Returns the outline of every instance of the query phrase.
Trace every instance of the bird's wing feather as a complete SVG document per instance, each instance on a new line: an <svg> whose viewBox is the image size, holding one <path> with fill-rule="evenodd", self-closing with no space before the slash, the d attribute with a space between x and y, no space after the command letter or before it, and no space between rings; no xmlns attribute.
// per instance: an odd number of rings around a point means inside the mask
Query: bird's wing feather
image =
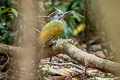
<svg viewBox="0 0 120 80"><path fill-rule="evenodd" d="M61 25L63 24L59 21L54 20L52 21L51 21L45 25L42 29L42 30L49 29L55 27L59 25Z"/></svg>

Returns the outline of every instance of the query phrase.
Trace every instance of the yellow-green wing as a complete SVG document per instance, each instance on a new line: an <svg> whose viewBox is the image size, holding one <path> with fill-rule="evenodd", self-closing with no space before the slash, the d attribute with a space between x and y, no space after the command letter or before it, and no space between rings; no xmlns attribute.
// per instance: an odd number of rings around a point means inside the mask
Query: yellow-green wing
<svg viewBox="0 0 120 80"><path fill-rule="evenodd" d="M63 26L61 22L57 21L52 21L50 22L44 26L40 33L38 40L38 44L44 44L56 36L57 36L62 32Z"/></svg>

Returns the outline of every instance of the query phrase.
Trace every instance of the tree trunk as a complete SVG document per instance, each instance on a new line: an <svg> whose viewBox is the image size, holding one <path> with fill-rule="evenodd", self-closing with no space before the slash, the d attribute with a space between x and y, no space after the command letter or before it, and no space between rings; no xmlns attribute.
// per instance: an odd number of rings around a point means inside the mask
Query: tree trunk
<svg viewBox="0 0 120 80"><path fill-rule="evenodd" d="M18 41L16 41L16 42L19 47L20 45L22 49L17 50L12 56L13 56L13 60L11 61L13 66L12 77L11 75L12 80L37 80L38 76L37 78L37 66L38 64L36 60L37 56L35 55L37 55L36 51L34 47L35 47L36 38L35 37L35 29L37 25L38 19L38 12L37 10L38 6L37 1L39 0L19 0L15 1L18 3L16 5L18 9L19 16L17 20L17 24L16 27L18 32L19 30L19 35L16 37L18 37ZM15 22L14 24L16 24Z"/></svg>

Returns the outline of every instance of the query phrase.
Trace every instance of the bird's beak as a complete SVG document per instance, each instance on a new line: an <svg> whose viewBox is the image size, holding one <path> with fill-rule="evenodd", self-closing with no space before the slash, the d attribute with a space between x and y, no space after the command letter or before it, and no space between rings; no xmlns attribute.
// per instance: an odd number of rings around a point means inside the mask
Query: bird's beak
<svg viewBox="0 0 120 80"><path fill-rule="evenodd" d="M68 11L64 13L64 17L65 16L71 13L71 11Z"/></svg>

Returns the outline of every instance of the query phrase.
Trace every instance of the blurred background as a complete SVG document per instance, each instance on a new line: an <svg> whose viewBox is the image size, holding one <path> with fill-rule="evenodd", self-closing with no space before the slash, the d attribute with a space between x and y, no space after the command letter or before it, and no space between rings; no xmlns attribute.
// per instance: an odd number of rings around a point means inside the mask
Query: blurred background
<svg viewBox="0 0 120 80"><path fill-rule="evenodd" d="M104 34L105 33L100 30L102 29L98 27L100 26L96 26L93 11L95 10L96 6L93 6L93 5L90 0L47 0L43 2L41 1L39 1L39 4L41 9L45 14L43 15L45 16L50 14L58 9L62 11L62 12L71 11L71 14L65 17L65 18L62 22L64 25L64 33L59 37L64 38L70 38L74 39L77 43L83 45L83 47L87 49L87 51L95 51L101 49L102 49L103 45L104 44L100 42L106 41L105 40L103 36ZM10 34L10 33L12 29L11 24L12 26L12 20L13 22L15 18L17 18L19 13L15 10L17 9L11 8L13 7L12 4L13 2L15 5L15 1L13 0L0 0L0 42L3 43L9 43L13 41L8 37L14 34ZM45 21L46 23L50 21L51 17L49 18L45 18ZM94 44L95 42L95 45L93 45ZM40 14L42 14L41 12ZM44 26L43 24L42 26ZM92 43L92 46L91 45Z"/></svg>
<svg viewBox="0 0 120 80"><path fill-rule="evenodd" d="M107 24L102 19L104 16L104 14L109 14L111 13L107 13L108 7L105 3L105 2L102 1L100 2L92 0L46 0L43 2L44 1L39 1L39 5L42 11L43 9L44 13L39 13L41 14L48 15L55 11L58 9L62 11L62 12L71 11L71 14L66 17L65 18L62 23L64 24L64 32L61 36L61 38L71 38L77 41L77 44L83 45L82 47L86 48L88 52L93 52L101 50L104 51L105 55L109 55L107 54L110 50L111 52L110 47L109 49L110 45L109 40L106 36L108 36L110 32L112 34L113 31L109 32L110 31L106 31L110 28L104 28L104 23ZM12 3L16 4L14 0L0 0L0 43L4 43L9 44L13 41L9 38L14 34L9 32L13 31L12 30L12 20L13 22L15 18L17 18L19 13L13 7ZM49 18L45 18L45 21L46 23L50 21L51 17ZM107 12L103 11L101 11L105 9ZM104 3L104 5L102 8L102 4ZM108 24L112 22L110 22L108 21ZM101 13L101 12L103 12L102 16ZM115 8L111 8L112 10ZM107 47L108 49L106 49L106 45ZM116 5L116 3L113 4ZM13 38L16 39L16 37ZM107 7L106 9L104 8ZM112 3L111 5L113 5ZM42 26L44 26L43 24ZM106 25L108 26L110 25ZM106 35L107 33L108 35ZM110 37L111 39L111 36Z"/></svg>
<svg viewBox="0 0 120 80"><path fill-rule="evenodd" d="M41 8L44 12L43 14L48 15L55 11L58 9L62 11L62 12L71 11L71 14L66 17L65 18L62 23L64 24L64 32L61 36L61 38L71 38L77 40L79 44L81 44L85 43L87 45L87 49L89 52L90 48L90 44L96 42L100 42L99 39L101 35L102 34L97 31L101 29L97 29L99 28L94 25L94 22L91 22L90 18L89 20L90 14L93 10L91 10L95 8L90 1L91 0L47 0L43 2L41 1L39 1L39 4ZM17 17L19 13L13 8L12 7L12 3L15 3L15 1L11 0L0 0L0 41L3 43L9 43L9 41L12 42L10 38L9 40L9 36L13 34L9 34L11 30L11 22ZM51 18L52 17L45 19L45 22L49 22ZM99 35L99 36L97 35L98 33ZM100 47L100 45L97 46ZM43 24L42 26L44 26Z"/></svg>
<svg viewBox="0 0 120 80"><path fill-rule="evenodd" d="M120 56L119 52L120 52L119 46L120 46L119 40L120 28L119 30L120 23L119 21L120 17L120 13L119 9L120 7L119 5L120 1L115 0L117 1L109 0L110 1L104 0L47 0L41 1L43 0L37 0L40 8L38 11L39 11L39 16L47 16L58 9L62 11L62 12L71 11L71 14L70 14L64 18L64 19L62 22L64 26L63 34L60 35L60 38L68 39L70 38L74 40L75 42L74 44L79 48L81 49L104 59L107 59L115 61L120 62ZM15 41L19 41L17 38L16 33L13 28L13 23L18 16L22 14L18 12L16 8L16 1L14 0L0 0L0 43L13 45L14 40ZM38 17L40 22L41 22L40 25L36 25L40 28L42 27L51 20L52 16L48 18L46 18ZM6 62L6 56L0 55L0 65L4 65ZM6 67L1 69L0 68L1 72L5 72L6 68L9 68L6 66Z"/></svg>

